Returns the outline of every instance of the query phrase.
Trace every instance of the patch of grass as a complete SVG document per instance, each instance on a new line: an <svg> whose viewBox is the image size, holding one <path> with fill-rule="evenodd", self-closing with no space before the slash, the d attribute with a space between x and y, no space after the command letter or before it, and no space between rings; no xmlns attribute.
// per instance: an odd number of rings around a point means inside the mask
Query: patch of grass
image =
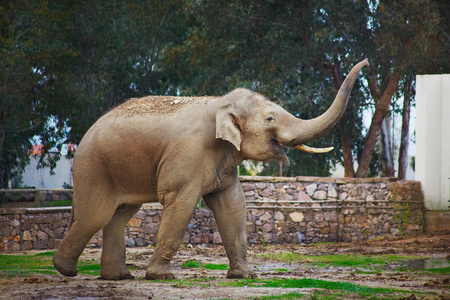
<svg viewBox="0 0 450 300"><path fill-rule="evenodd" d="M200 262L198 262L194 260L187 260L186 262L182 264L182 268L200 268L201 266Z"/></svg>
<svg viewBox="0 0 450 300"><path fill-rule="evenodd" d="M41 203L41 206L44 207L55 207L68 206L72 206L72 200L56 200L54 201Z"/></svg>
<svg viewBox="0 0 450 300"><path fill-rule="evenodd" d="M221 283L225 286L241 287L245 286L252 287L261 287L284 288L316 288L341 291L347 293L355 293L363 297L372 296L378 294L388 294L394 292L405 292L403 291L398 291L394 289L386 288L373 288L354 284L346 282L340 282L328 281L304 278L302 279L274 279L268 280L248 279L244 279Z"/></svg>
<svg viewBox="0 0 450 300"><path fill-rule="evenodd" d="M294 292L292 293L288 293L280 295L273 295L257 297L256 297L252 299L262 300L281 299L300 299L305 296L306 296L305 294L297 293L298 292Z"/></svg>
<svg viewBox="0 0 450 300"><path fill-rule="evenodd" d="M296 262L308 263L319 266L325 267L325 266L348 267L365 267L373 265L385 265L392 262L402 261L412 259L417 259L417 257L413 257L394 255L379 255L375 256L357 255L301 255L289 252L282 252L280 253L266 253L260 255L262 258L281 261L289 263Z"/></svg>
<svg viewBox="0 0 450 300"><path fill-rule="evenodd" d="M439 268L425 269L419 270L421 271L432 272L430 273L439 274L450 275L450 267L447 267L443 268Z"/></svg>
<svg viewBox="0 0 450 300"><path fill-rule="evenodd" d="M227 270L229 269L229 265L225 264L203 264L203 266L205 269L214 270Z"/></svg>
<svg viewBox="0 0 450 300"><path fill-rule="evenodd" d="M186 262L182 264L182 268L203 268L211 270L228 270L229 268L230 267L226 264L212 264L206 263L204 264L200 262L198 262L194 260L187 260Z"/></svg>
<svg viewBox="0 0 450 300"><path fill-rule="evenodd" d="M56 251L47 251L45 252L41 252L34 255L0 255L0 274L7 277L21 276L25 276L38 273L55 275L59 274L53 266L52 258L55 252ZM100 265L85 261L79 260L78 265L78 269L80 273L89 275L96 275L100 274Z"/></svg>
<svg viewBox="0 0 450 300"><path fill-rule="evenodd" d="M100 275L100 268L101 270L100 264L86 264L79 262L77 269L80 274L89 275Z"/></svg>
<svg viewBox="0 0 450 300"><path fill-rule="evenodd" d="M53 266L51 258L45 255L41 255L40 253L35 255L0 255L0 270L18 269L17 268L25 270L32 270L45 269Z"/></svg>
<svg viewBox="0 0 450 300"><path fill-rule="evenodd" d="M47 256L49 256L53 257L56 251L48 251L44 252L41 252L34 255L36 257Z"/></svg>

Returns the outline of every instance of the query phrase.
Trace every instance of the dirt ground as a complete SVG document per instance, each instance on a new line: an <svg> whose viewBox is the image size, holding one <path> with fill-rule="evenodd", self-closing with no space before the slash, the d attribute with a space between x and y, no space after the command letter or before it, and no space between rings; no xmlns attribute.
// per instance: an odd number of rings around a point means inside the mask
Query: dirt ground
<svg viewBox="0 0 450 300"><path fill-rule="evenodd" d="M145 271L149 256L153 253L153 248L128 248L127 253L127 263L136 279L120 281L106 281L92 275L81 275L71 278L61 276L38 274L9 278L0 278L0 299L96 299L101 298L116 299L237 299L265 297L269 299L278 295L297 292L305 295L298 299L316 299L313 294L318 288L240 287L224 287L223 283L230 282L226 278L226 270L211 270L204 268L182 268L183 263L191 259L206 264L228 264L223 247L182 246L173 262L173 271L178 280L172 281L148 281L144 279ZM352 254L372 256L387 254L411 256L425 256L429 258L446 262L450 259L450 234L439 236L428 236L406 239L372 241L368 242L303 245L277 245L248 247L248 264L258 273L258 279L268 280L277 279L301 279L306 278L330 281L346 282L365 287L393 288L405 292L382 296L392 299L450 299L450 274L437 274L417 270L428 268L425 260L412 260L405 264L400 271L398 262L375 272L360 267L346 267L320 266L299 262L286 262L263 258L260 254L287 252L305 255L321 255ZM99 261L101 249L86 249L81 259L89 261ZM326 299L361 299L360 295L345 294L344 296L336 296ZM21 254L37 253L28 251Z"/></svg>

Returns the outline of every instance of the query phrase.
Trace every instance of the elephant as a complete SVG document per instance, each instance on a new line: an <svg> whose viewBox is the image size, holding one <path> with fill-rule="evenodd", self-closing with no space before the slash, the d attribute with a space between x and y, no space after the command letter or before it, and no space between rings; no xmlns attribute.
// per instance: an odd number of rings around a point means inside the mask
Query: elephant
<svg viewBox="0 0 450 300"><path fill-rule="evenodd" d="M99 118L83 137L76 150L73 165L73 203L69 230L53 256L53 265L63 276L77 276L77 261L92 236L102 228L103 238L100 276L107 280L134 279L126 266L125 226L144 203L160 202L163 208L155 249L150 259L145 279L175 279L169 267L169 263L178 250L193 214L201 197L212 211L229 261L228 278L256 278L255 273L247 266L246 211L244 194L239 181L237 167L246 159L261 161L278 160L289 163L284 147L295 147L309 151L317 151L302 145L321 136L339 120L345 110L351 90L360 70L369 63L366 59L353 66L330 107L321 115L313 119L305 120L297 118L264 96L248 89L239 88L219 97L187 97L153 96L130 99Z"/></svg>

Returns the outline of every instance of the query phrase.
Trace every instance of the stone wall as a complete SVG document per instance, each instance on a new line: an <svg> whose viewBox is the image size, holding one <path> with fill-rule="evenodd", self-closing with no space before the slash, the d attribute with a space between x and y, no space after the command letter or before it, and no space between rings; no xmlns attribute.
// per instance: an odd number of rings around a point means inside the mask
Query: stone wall
<svg viewBox="0 0 450 300"><path fill-rule="evenodd" d="M249 244L304 243L356 241L394 236L412 236L424 233L424 217L423 196L419 182L409 181L394 181L390 179L367 179L363 180L301 177L295 178L240 177L246 198L247 208L247 228ZM0 209L0 251L36 249L53 249L57 247L65 233L70 216L70 208L22 208L20 209ZM151 245L155 243L162 212L160 205L146 204L128 223L126 231L126 242L129 247ZM207 209L197 209L184 237L183 243L200 244L218 244L222 242L211 211ZM101 231L88 242L88 247L98 247L102 245Z"/></svg>
<svg viewBox="0 0 450 300"><path fill-rule="evenodd" d="M57 208L6 208L0 209L0 237L2 240L0 244L0 251L39 250L50 249L54 249L58 247L60 242L65 235L70 217L70 207L59 207Z"/></svg>

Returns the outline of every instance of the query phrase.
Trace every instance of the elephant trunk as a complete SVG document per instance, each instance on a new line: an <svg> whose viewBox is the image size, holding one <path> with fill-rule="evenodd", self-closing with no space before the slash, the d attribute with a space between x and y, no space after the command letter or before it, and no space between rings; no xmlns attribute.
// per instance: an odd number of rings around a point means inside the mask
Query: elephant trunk
<svg viewBox="0 0 450 300"><path fill-rule="evenodd" d="M294 147L318 138L335 125L343 114L346 108L351 90L358 75L360 70L364 67L369 65L368 60L365 59L354 66L342 84L332 104L325 113L313 119L307 120L298 119L293 116L295 125L293 127L295 131L289 139L286 135L283 139L286 146Z"/></svg>

